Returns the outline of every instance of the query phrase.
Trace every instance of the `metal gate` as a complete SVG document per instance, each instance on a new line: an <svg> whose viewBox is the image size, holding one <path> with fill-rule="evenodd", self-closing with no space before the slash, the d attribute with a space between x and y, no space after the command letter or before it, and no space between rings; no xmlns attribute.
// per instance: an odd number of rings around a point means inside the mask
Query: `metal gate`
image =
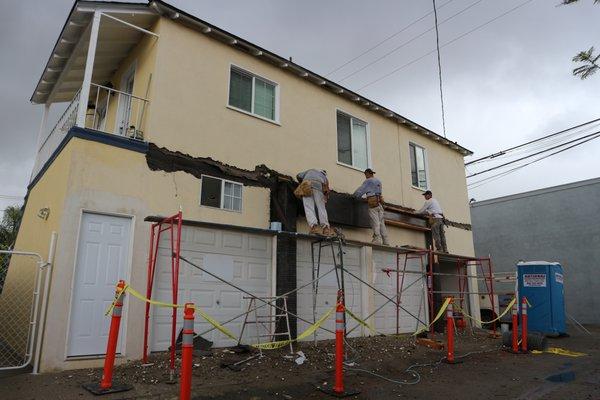
<svg viewBox="0 0 600 400"><path fill-rule="evenodd" d="M31 362L34 350L35 336L37 325L42 275L44 268L48 265L39 254L30 252L12 251L1 250L0 255L0 370L6 370L23 368Z"/></svg>

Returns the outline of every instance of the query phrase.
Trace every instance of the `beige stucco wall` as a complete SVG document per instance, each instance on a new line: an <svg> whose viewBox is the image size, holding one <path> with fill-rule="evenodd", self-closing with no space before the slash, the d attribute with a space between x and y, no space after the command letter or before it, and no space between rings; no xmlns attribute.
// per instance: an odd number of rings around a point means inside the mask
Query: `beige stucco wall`
<svg viewBox="0 0 600 400"><path fill-rule="evenodd" d="M426 148L431 188L442 205L448 219L469 223L469 215L465 176L462 156L449 148L414 132L380 115L306 81L299 77L237 50L177 23L163 18L159 21L161 35L153 78L154 94L146 135L149 140L163 146L196 156L207 156L243 168L253 169L255 165L263 163L280 172L294 176L297 172L310 168L326 169L334 190L351 193L364 179L362 172L337 163L336 109L342 110L369 123L372 165L383 182L387 201L419 209L423 201L420 190L411 187L408 142L412 141ZM229 73L231 63L278 83L280 91L280 124L276 124L227 108ZM448 233L449 251L473 255L471 235L452 229ZM365 233L361 232L356 238L365 238ZM409 242L400 244L418 244Z"/></svg>
<svg viewBox="0 0 600 400"><path fill-rule="evenodd" d="M37 253L43 260L47 260L52 232L59 230L60 222L64 213L63 207L67 189L67 183L69 178L71 149L66 149L54 160L52 170L46 172L29 193L24 214L16 241L14 250L19 251ZM38 258L19 255L12 255L0 299L0 337L20 351L26 343L29 326L29 313L32 302L32 297L38 270ZM38 217L38 211L43 208L48 208L50 211L47 220Z"/></svg>
<svg viewBox="0 0 600 400"><path fill-rule="evenodd" d="M263 188L244 187L243 192L244 211L240 213L224 211L199 206L200 180L189 174L181 172L175 173L152 172L148 168L144 154L82 139L73 138L58 159L70 162L70 168L66 172L61 163L52 165L45 174L52 176L60 175L67 177L63 185L56 188L63 194L62 217L60 221L60 236L55 265L55 277L52 282L46 330L46 336L53 345L44 346L41 367L43 371L67 368L81 368L100 365L102 360L66 360L70 306L79 225L82 211L109 213L133 217L133 230L132 264L128 273L130 284L136 288L145 288L150 224L142 221L148 215L170 215L182 209L187 219L267 228L269 220L269 191ZM123 360L139 358L141 354L139 335L143 330L143 302L132 301L127 304L127 325ZM30 196L32 205L47 194L33 190ZM19 233L20 237L32 238L33 234L27 223Z"/></svg>

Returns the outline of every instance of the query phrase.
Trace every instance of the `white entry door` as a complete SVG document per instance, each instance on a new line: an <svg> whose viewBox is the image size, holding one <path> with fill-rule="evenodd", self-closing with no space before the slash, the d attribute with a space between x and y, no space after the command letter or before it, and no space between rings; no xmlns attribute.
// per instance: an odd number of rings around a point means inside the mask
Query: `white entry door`
<svg viewBox="0 0 600 400"><path fill-rule="evenodd" d="M111 317L104 315L105 311L114 299L115 286L119 279L125 279L130 257L131 235L131 218L121 217L84 212L82 218L79 237L71 309L68 351L68 356L83 356L104 354L106 350L108 332ZM124 323L122 321L117 351L120 352L122 341L122 335Z"/></svg>

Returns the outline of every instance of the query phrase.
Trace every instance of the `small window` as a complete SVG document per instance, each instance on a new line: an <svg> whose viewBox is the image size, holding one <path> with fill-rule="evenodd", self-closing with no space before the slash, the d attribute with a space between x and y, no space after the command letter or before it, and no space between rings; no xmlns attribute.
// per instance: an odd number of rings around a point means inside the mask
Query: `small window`
<svg viewBox="0 0 600 400"><path fill-rule="evenodd" d="M202 175L200 205L224 209L226 210L237 211L242 211L242 185L238 183Z"/></svg>
<svg viewBox="0 0 600 400"><path fill-rule="evenodd" d="M410 143L409 148L411 168L411 172L412 186L425 190L428 188L427 178L426 163L426 156L424 148L414 144Z"/></svg>
<svg viewBox="0 0 600 400"><path fill-rule="evenodd" d="M367 124L360 120L338 111L337 114L337 131L338 161L344 164L352 166L362 170L367 168L369 165Z"/></svg>
<svg viewBox="0 0 600 400"><path fill-rule="evenodd" d="M230 71L229 98L229 106L248 113L273 121L277 121L277 85L269 81L235 67L232 67Z"/></svg>

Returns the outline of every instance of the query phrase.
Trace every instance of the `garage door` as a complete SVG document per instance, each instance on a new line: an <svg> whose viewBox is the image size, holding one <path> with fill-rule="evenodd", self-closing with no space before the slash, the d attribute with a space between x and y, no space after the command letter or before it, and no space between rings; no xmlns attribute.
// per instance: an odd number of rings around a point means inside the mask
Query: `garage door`
<svg viewBox="0 0 600 400"><path fill-rule="evenodd" d="M338 286L335 272L331 272L319 281L316 311L317 319L336 304ZM306 240L298 240L297 249L297 286L304 285L312 280L311 242ZM358 315L362 315L361 283L346 273L344 281L345 287L346 307ZM344 261L344 267L357 276L362 277L361 266L360 248L355 246L345 246L343 255ZM300 316L309 321L313 321L313 302L312 287L308 287L298 292L298 311ZM321 276L334 268L331 247L325 247L322 254L320 270ZM330 339L335 335L323 330L317 330L317 340ZM333 314L323 326L335 332L335 319ZM298 321L298 333L302 332L309 326L306 322ZM360 336L361 330L356 328L349 336ZM357 324L349 321L348 329L352 328ZM312 336L307 340L313 340ZM336 251L337 255L337 246L335 246Z"/></svg>
<svg viewBox="0 0 600 400"><path fill-rule="evenodd" d="M223 230L184 226L182 230L181 247L181 255L198 265L257 296L264 297L271 296L272 269L271 250L271 236L252 234L239 231ZM179 303L192 302L218 321L224 322L246 311L249 301L244 294L191 266L181 260L179 280ZM160 241L153 298L171 303L171 278L170 243L166 234ZM163 351L169 348L171 337L171 309L155 307L152 314L151 351ZM232 346L236 343L215 329L202 337L214 342L214 346ZM239 334L243 321L243 316L225 325L235 336ZM197 316L195 323L195 332L200 333L212 326ZM256 327L248 326L243 337L253 343L256 342ZM182 310L178 314L177 333L182 328ZM259 312L263 316L269 313L269 307L264 307ZM261 334L268 332L264 329Z"/></svg>
<svg viewBox="0 0 600 400"><path fill-rule="evenodd" d="M396 273L392 271L388 274L381 270L389 268L396 270L397 258L396 253L382 250L373 250L373 282L375 287L389 297L394 298L397 288ZM402 295L400 305L422 321L427 321L427 303L424 296L424 282L419 274L405 273ZM375 327L380 333L391 334L396 333L396 307L395 303L390 302L375 314ZM399 328L399 333L411 333L417 330L417 320L406 311L400 309ZM421 264L419 259L409 259L406 270L412 272L421 272ZM376 310L388 300L378 294L374 294L374 304ZM400 255L400 271L404 265L404 255Z"/></svg>

